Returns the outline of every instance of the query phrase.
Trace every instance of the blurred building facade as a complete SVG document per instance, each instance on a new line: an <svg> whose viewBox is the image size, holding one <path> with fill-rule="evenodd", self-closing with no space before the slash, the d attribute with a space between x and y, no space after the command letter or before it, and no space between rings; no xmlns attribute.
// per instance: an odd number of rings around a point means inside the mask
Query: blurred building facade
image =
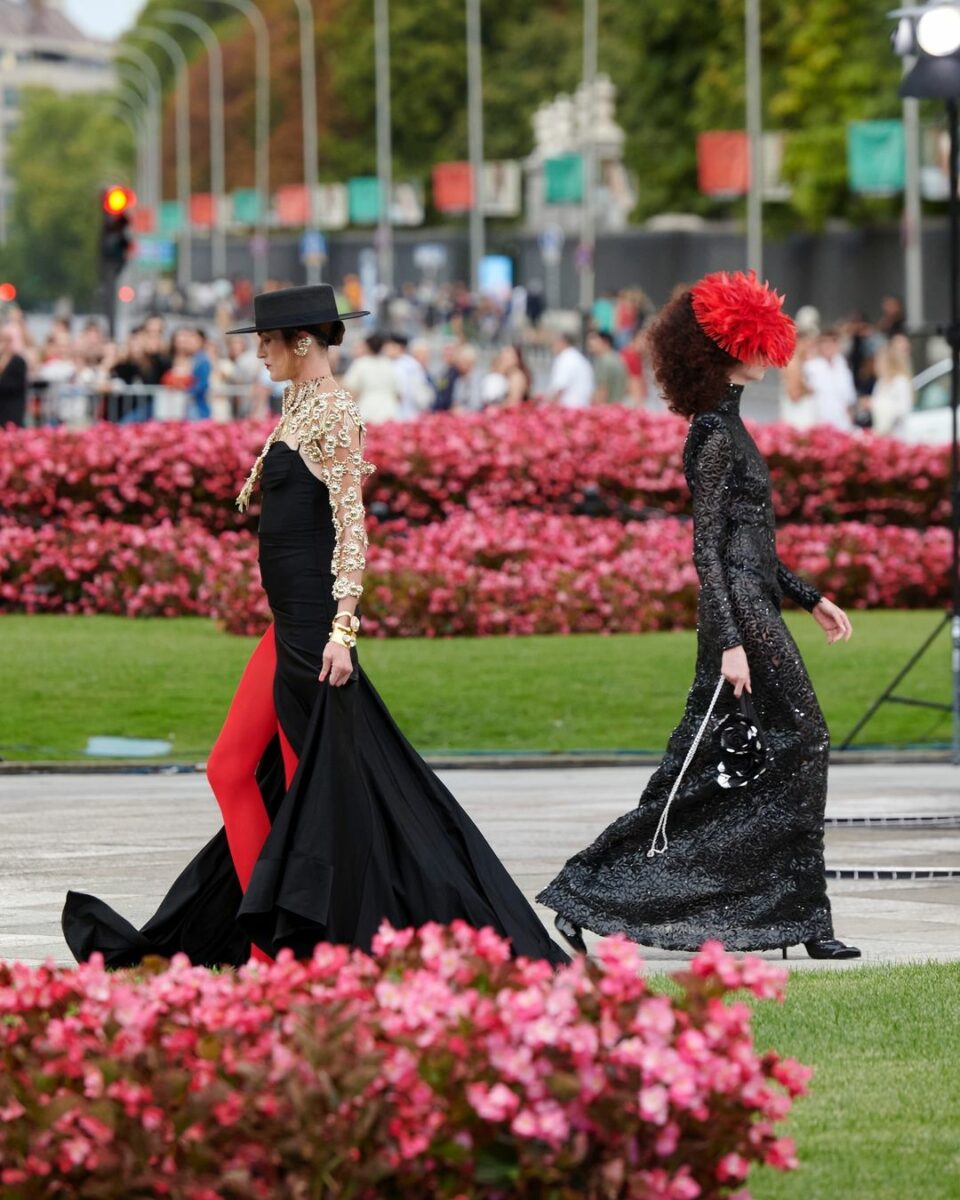
<svg viewBox="0 0 960 1200"><path fill-rule="evenodd" d="M0 246L6 241L9 209L14 184L6 172L7 140L18 124L23 89L32 86L48 87L64 93L110 91L114 85L110 43L92 39L84 33L64 14L62 0L0 0Z"/></svg>

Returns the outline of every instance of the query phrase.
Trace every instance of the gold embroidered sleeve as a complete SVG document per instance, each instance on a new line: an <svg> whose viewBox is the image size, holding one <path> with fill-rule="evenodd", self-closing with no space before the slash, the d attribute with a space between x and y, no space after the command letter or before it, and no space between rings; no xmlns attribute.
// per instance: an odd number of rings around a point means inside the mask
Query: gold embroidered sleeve
<svg viewBox="0 0 960 1200"><path fill-rule="evenodd" d="M365 430L355 402L345 392L326 396L310 424L309 434L301 442L302 454L320 467L320 477L328 488L335 533L335 543L332 568L335 579L333 594L336 601L348 596L361 597L368 542L362 493L363 480L376 469L363 458Z"/></svg>

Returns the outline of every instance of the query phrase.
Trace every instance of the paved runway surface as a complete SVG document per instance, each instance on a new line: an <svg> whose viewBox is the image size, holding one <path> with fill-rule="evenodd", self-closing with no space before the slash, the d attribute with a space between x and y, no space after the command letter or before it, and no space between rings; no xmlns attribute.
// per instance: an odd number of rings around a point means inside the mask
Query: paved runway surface
<svg viewBox="0 0 960 1200"><path fill-rule="evenodd" d="M62 964L70 960L59 931L59 914L67 887L100 895L138 924L149 916L179 869L219 826L218 811L203 775L142 775L38 774L0 777L0 957L36 963L50 956ZM960 769L945 765L843 765L832 768L828 822L827 843L827 868L865 871L951 869L957 877L933 880L845 878L830 882L837 934L862 947L865 962L960 960ZM442 775L531 898L563 862L590 841L612 819L634 804L652 768L630 767L445 771ZM660 968L685 960L685 955L649 949L645 957ZM793 965L835 966L810 963L800 948L790 954ZM885 819L884 825L859 825L863 818ZM553 914L540 910L547 923Z"/></svg>

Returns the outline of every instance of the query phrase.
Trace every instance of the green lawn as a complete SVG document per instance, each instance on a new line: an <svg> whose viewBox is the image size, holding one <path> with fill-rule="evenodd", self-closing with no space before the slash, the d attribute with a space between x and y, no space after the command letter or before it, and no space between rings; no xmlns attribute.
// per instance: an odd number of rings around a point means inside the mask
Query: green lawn
<svg viewBox="0 0 960 1200"><path fill-rule="evenodd" d="M751 1175L749 1187L754 1200L955 1200L960 1194L960 1070L960 963L792 972L784 1005L757 1003L755 1015L756 1042L815 1067L810 1094L796 1102L786 1130L797 1139L801 1170L784 1175L765 1168Z"/></svg>
<svg viewBox="0 0 960 1200"><path fill-rule="evenodd" d="M412 741L422 750L535 750L660 749L681 712L693 669L696 635L688 632L636 635L429 640L363 641L362 663ZM217 732L253 641L225 635L205 619L135 620L101 616L0 616L0 756L9 759L66 759L79 757L91 734L172 739L175 760L203 760ZM787 618L806 658L835 739L840 739L937 621L937 613L873 612L854 614L855 634L851 643L827 648L820 629L802 612ZM874 744L941 743L949 737L949 714L888 705L860 738ZM910 696L949 699L949 644L945 633L901 689Z"/></svg>

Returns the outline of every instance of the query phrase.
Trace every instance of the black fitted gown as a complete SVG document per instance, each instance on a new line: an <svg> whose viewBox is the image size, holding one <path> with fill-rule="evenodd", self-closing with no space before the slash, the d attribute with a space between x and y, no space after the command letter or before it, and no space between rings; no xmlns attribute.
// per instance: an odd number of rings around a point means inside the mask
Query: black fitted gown
<svg viewBox="0 0 960 1200"><path fill-rule="evenodd" d="M277 738L261 760L257 778L272 825L245 894L241 892L222 828L179 876L155 916L139 931L98 898L69 892L63 918L65 938L78 961L100 950L109 966L130 966L150 953L167 957L180 950L202 964L245 963L252 942L270 955L287 946L305 958L321 940L366 948L384 918L398 928L460 918L475 927L490 926L511 940L513 953L563 963L567 960L475 825L400 732L354 656L354 678L338 689L317 681L335 607L331 566L337 537L328 489L311 471L298 452L277 439L263 457L259 551L262 580L273 612L277 661L273 694L279 723L300 761L287 791Z"/></svg>
<svg viewBox="0 0 960 1200"><path fill-rule="evenodd" d="M783 595L812 610L821 596L778 561L769 471L738 413L742 388L732 386L717 409L693 417L684 452L684 469L693 496L694 558L701 584L696 672L684 715L636 808L615 821L587 848L571 859L537 899L579 926L604 934L620 932L639 943L674 950L694 951L708 939L719 939L730 950L770 949L834 936L822 857L829 741L827 728L800 654L779 613ZM692 761L669 815L669 850L647 858L662 809L706 713L720 676L723 650L743 645L749 664L754 705L768 742L766 769L753 783L732 790L720 787L710 743L711 728L735 703L731 686L724 687L711 727Z"/></svg>

